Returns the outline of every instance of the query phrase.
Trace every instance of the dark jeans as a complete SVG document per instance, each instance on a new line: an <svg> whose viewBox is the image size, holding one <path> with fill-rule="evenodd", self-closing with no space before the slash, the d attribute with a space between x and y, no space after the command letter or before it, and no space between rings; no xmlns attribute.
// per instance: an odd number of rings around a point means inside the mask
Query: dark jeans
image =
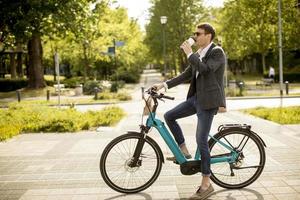
<svg viewBox="0 0 300 200"><path fill-rule="evenodd" d="M210 131L214 115L217 113L217 108L206 110L202 109L196 101L195 95L164 114L164 118L176 141L179 146L184 145L185 141L182 131L179 125L176 120L182 118L193 115L193 114L197 114L198 122L197 121L196 139L198 147L200 152L201 158L201 165L202 173L205 177L210 175L210 153L208 145L208 135Z"/></svg>

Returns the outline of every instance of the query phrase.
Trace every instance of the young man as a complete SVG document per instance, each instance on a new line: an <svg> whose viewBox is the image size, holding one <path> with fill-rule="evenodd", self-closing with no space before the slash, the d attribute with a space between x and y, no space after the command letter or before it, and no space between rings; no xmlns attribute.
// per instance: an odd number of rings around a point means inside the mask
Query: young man
<svg viewBox="0 0 300 200"><path fill-rule="evenodd" d="M198 147L200 151L201 157L202 182L199 188L191 198L192 199L206 199L214 190L210 182L210 153L208 145L208 137L213 119L219 108L226 108L223 82L223 78L225 65L225 57L224 52L221 47L215 45L212 41L215 36L215 30L209 23L204 23L197 26L194 34L195 44L197 46L198 50L194 53L189 43L186 41L180 46L186 55L190 64L183 73L174 78L162 83L154 84L153 87L159 90L164 87L169 89L187 81L191 81L186 101L178 105L164 115L166 122L182 152L187 158L191 158L185 143L185 140L181 129L176 121L177 119L197 114L198 122L197 121L196 139ZM167 158L168 160L172 160L174 158Z"/></svg>

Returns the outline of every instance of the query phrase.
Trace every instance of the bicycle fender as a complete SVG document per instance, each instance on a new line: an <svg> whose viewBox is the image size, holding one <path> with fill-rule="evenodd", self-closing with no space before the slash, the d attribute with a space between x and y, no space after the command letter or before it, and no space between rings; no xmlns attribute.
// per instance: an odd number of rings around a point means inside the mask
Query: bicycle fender
<svg viewBox="0 0 300 200"><path fill-rule="evenodd" d="M253 134L254 136L258 138L258 140L262 143L264 147L267 147L265 143L261 137L255 132L249 129L242 128L238 127L229 127L231 128L223 129L221 130L214 135L215 136L220 135L224 132L226 132L234 130L238 130L245 131L249 132L249 134ZM214 139L212 138L210 138L209 142L209 146L210 146Z"/></svg>
<svg viewBox="0 0 300 200"><path fill-rule="evenodd" d="M147 134L145 139L152 143L153 143L153 145L157 148L158 152L159 155L163 163L164 163L164 157L162 151L160 147L155 140L150 137L149 137ZM128 134L138 134L142 137L144 137L144 134L141 133L136 131L127 131Z"/></svg>
<svg viewBox="0 0 300 200"><path fill-rule="evenodd" d="M264 146L265 147L267 147L264 141L258 134L251 130L248 131L252 132L250 133L256 136L262 143Z"/></svg>

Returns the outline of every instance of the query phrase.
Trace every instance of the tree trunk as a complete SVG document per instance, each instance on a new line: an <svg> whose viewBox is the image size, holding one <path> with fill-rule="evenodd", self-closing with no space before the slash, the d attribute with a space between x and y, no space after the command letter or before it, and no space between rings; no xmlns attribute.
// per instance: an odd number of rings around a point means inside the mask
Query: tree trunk
<svg viewBox="0 0 300 200"><path fill-rule="evenodd" d="M173 51L172 56L172 63L174 70L173 68L174 72L174 76L177 76L177 71L176 62L176 58L175 57L176 53L177 52Z"/></svg>
<svg viewBox="0 0 300 200"><path fill-rule="evenodd" d="M28 56L29 58L28 54L24 54L25 58L25 70L24 75L25 73L27 80L29 77L28 73L29 71L29 61Z"/></svg>
<svg viewBox="0 0 300 200"><path fill-rule="evenodd" d="M54 82L56 82L57 81L56 76L57 76L55 66L55 53L53 53L53 70Z"/></svg>
<svg viewBox="0 0 300 200"><path fill-rule="evenodd" d="M84 71L83 76L84 76L83 79L84 83L86 82L88 69L88 62L87 53L86 44L83 44L84 61L84 69L83 73ZM116 64L116 58L115 60L115 66Z"/></svg>
<svg viewBox="0 0 300 200"><path fill-rule="evenodd" d="M42 64L42 59L43 53L42 48L40 35L35 33L34 33L31 38L28 42L28 50L29 60L28 77L29 81L28 86L30 88L44 88L46 85L44 79L44 70Z"/></svg>
<svg viewBox="0 0 300 200"><path fill-rule="evenodd" d="M263 72L263 75L266 71L265 57L264 53L261 54L262 58L262 62Z"/></svg>
<svg viewBox="0 0 300 200"><path fill-rule="evenodd" d="M187 60L186 56L182 56L181 52L180 54L179 52L180 66L180 73L182 73L185 69L187 66L186 67L187 61Z"/></svg>
<svg viewBox="0 0 300 200"><path fill-rule="evenodd" d="M10 55L10 69L11 79L15 79L16 77L16 66L15 57L15 53L8 54Z"/></svg>
<svg viewBox="0 0 300 200"><path fill-rule="evenodd" d="M22 58L22 53L18 53L17 56L17 74L19 78L23 78L23 77L24 73L23 75L22 63L23 65Z"/></svg>

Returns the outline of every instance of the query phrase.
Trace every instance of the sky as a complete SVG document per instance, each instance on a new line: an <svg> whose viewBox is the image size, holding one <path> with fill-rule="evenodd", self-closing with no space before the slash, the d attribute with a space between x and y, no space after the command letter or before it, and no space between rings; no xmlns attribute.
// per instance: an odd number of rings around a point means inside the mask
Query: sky
<svg viewBox="0 0 300 200"><path fill-rule="evenodd" d="M120 6L124 7L128 9L128 15L133 18L138 19L138 22L142 29L143 31L145 25L149 19L148 14L148 9L149 9L151 5L149 0L118 0L118 1L115 6ZM203 1L205 6L219 7L223 6L223 1L225 0L205 0Z"/></svg>

